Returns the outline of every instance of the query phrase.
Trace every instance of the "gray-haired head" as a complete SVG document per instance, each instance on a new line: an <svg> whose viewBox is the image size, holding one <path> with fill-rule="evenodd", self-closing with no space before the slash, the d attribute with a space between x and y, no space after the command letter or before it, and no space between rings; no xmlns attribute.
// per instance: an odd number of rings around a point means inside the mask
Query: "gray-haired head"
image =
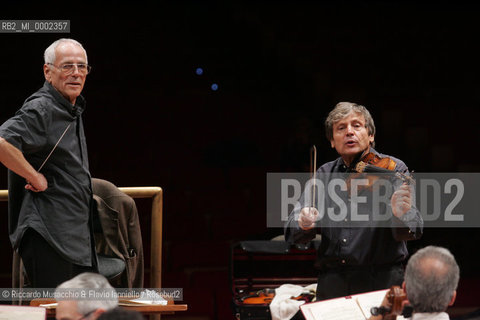
<svg viewBox="0 0 480 320"><path fill-rule="evenodd" d="M45 50L44 55L44 60L45 64L54 64L56 59L56 55L55 52L57 47L61 44L66 43L70 43L78 46L82 48L85 54L86 61L88 64L88 60L86 51L83 47L81 43L73 39L66 38L62 38L55 41Z"/></svg>
<svg viewBox="0 0 480 320"><path fill-rule="evenodd" d="M407 265L405 275L405 283L408 300L414 309L414 312L441 312L446 310L452 300L458 285L460 273L459 268L454 257L448 249L434 246L428 246L416 252L410 259Z"/></svg>
<svg viewBox="0 0 480 320"><path fill-rule="evenodd" d="M98 309L109 310L115 308L118 304L118 298L115 290L104 276L96 273L90 273L86 272L78 275L75 277L59 285L54 293L58 300L77 300L77 311L81 314L85 314ZM70 291L74 294L85 289L87 297L71 298L72 295L65 294L66 291ZM93 298L92 292L103 298L95 299Z"/></svg>
<svg viewBox="0 0 480 320"><path fill-rule="evenodd" d="M349 102L339 102L335 107L329 114L325 122L325 131L328 141L331 141L333 138L333 127L335 123L341 120L347 116L352 111L363 115L365 119L365 125L370 135L375 136L376 131L374 122L372 117L370 113L364 106ZM374 140L371 144L373 148L375 145Z"/></svg>

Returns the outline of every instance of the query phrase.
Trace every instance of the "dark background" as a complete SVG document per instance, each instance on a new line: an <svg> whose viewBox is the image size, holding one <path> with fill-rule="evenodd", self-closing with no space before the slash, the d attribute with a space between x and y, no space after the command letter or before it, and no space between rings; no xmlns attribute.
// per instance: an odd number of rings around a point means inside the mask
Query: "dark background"
<svg viewBox="0 0 480 320"><path fill-rule="evenodd" d="M182 287L189 310L176 318L209 319L230 319L229 248L236 240L267 239L283 231L266 228L266 172L307 172L309 163L309 146L317 144L320 164L336 157L324 137L323 120L338 101L353 101L364 105L372 112L377 128L376 144L379 151L399 157L417 172L478 172L480 81L478 7L467 3L449 1L424 3L363 1L359 2L272 1L221 2L179 1L173 2L25 3L7 1L0 5L0 19L71 19L71 34L0 34L0 123L11 117L27 97L43 84L43 50L59 37L70 37L80 41L87 50L89 62L93 67L83 93L88 103L84 116L92 176L107 179L119 186L161 186L164 191L164 245L163 282L165 287ZM478 229L462 229L427 229L422 240L408 243L412 251L429 244L447 246L455 254L463 271L457 306L479 306L471 292L478 287ZM2 286L10 286L10 245L8 240L6 204L2 204L1 224L5 227L0 245L4 253L0 273ZM149 201L139 201L147 259L149 255ZM0 170L0 188L7 189L6 170ZM218 85L218 91L210 90L213 83ZM205 72L201 75L195 74L198 67Z"/></svg>

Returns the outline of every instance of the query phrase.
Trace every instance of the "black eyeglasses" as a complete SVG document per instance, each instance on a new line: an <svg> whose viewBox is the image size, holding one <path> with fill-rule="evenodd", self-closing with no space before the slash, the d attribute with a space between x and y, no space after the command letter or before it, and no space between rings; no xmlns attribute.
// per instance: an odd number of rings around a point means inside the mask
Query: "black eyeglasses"
<svg viewBox="0 0 480 320"><path fill-rule="evenodd" d="M79 72L85 75L90 73L92 68L90 65L86 64L64 64L60 66L57 66L51 63L46 64L51 65L61 70L65 75L69 75L73 73L75 71L75 67L77 68Z"/></svg>
<svg viewBox="0 0 480 320"><path fill-rule="evenodd" d="M83 315L80 319L77 320L82 320L86 319L96 311L98 309L93 309L95 310L92 310Z"/></svg>

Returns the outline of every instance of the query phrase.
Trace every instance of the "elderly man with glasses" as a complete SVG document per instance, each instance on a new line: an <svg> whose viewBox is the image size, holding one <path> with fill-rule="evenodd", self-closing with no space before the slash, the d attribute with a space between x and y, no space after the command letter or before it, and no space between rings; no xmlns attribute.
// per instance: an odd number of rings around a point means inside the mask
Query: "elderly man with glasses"
<svg viewBox="0 0 480 320"><path fill-rule="evenodd" d="M96 260L93 248L94 243L89 223L92 212L92 197L91 178L88 164L87 149L82 120L82 114L85 108L85 99L80 95L90 70L85 49L79 42L71 39L60 39L51 44L45 51L43 71L46 80L42 88L26 99L20 110L0 127L0 160L9 170L9 235L13 248L18 251L23 260L30 284L34 287L52 288L80 273L87 271L97 271Z"/></svg>

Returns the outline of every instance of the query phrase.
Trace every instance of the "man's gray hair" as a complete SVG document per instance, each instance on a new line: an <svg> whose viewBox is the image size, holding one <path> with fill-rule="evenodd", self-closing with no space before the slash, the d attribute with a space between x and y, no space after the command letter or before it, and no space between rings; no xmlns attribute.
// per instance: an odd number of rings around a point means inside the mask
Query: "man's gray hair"
<svg viewBox="0 0 480 320"><path fill-rule="evenodd" d="M325 130L328 141L331 141L333 138L333 127L335 123L341 120L347 116L351 112L359 113L363 115L365 119L365 125L370 135L375 136L376 131L374 122L372 117L370 113L364 106L349 102L339 102L335 107L329 114L325 122ZM375 142L372 142L372 147L375 147Z"/></svg>
<svg viewBox="0 0 480 320"><path fill-rule="evenodd" d="M109 310L118 306L118 298L115 290L104 276L96 273L90 273L86 272L78 275L75 277L59 285L55 292L55 297L66 297L64 298L57 298L57 300L73 300L77 301L77 312L83 315L89 312L99 309ZM64 293L70 289L72 293L80 291L86 291L86 297L72 298ZM92 290L101 297L108 297L97 299L91 298L91 292L86 290Z"/></svg>
<svg viewBox="0 0 480 320"><path fill-rule="evenodd" d="M446 310L458 285L460 273L459 268L454 257L448 249L434 246L427 246L414 254L410 259L407 265L405 273L405 281L407 297L415 312L442 312Z"/></svg>
<svg viewBox="0 0 480 320"><path fill-rule="evenodd" d="M78 46L82 48L85 54L86 62L87 63L88 63L88 59L86 51L80 42L77 41L73 39L67 38L61 38L52 43L45 51L44 54L44 60L45 64L54 64L56 59L56 56L55 51L58 46L59 45L63 43L70 43Z"/></svg>

